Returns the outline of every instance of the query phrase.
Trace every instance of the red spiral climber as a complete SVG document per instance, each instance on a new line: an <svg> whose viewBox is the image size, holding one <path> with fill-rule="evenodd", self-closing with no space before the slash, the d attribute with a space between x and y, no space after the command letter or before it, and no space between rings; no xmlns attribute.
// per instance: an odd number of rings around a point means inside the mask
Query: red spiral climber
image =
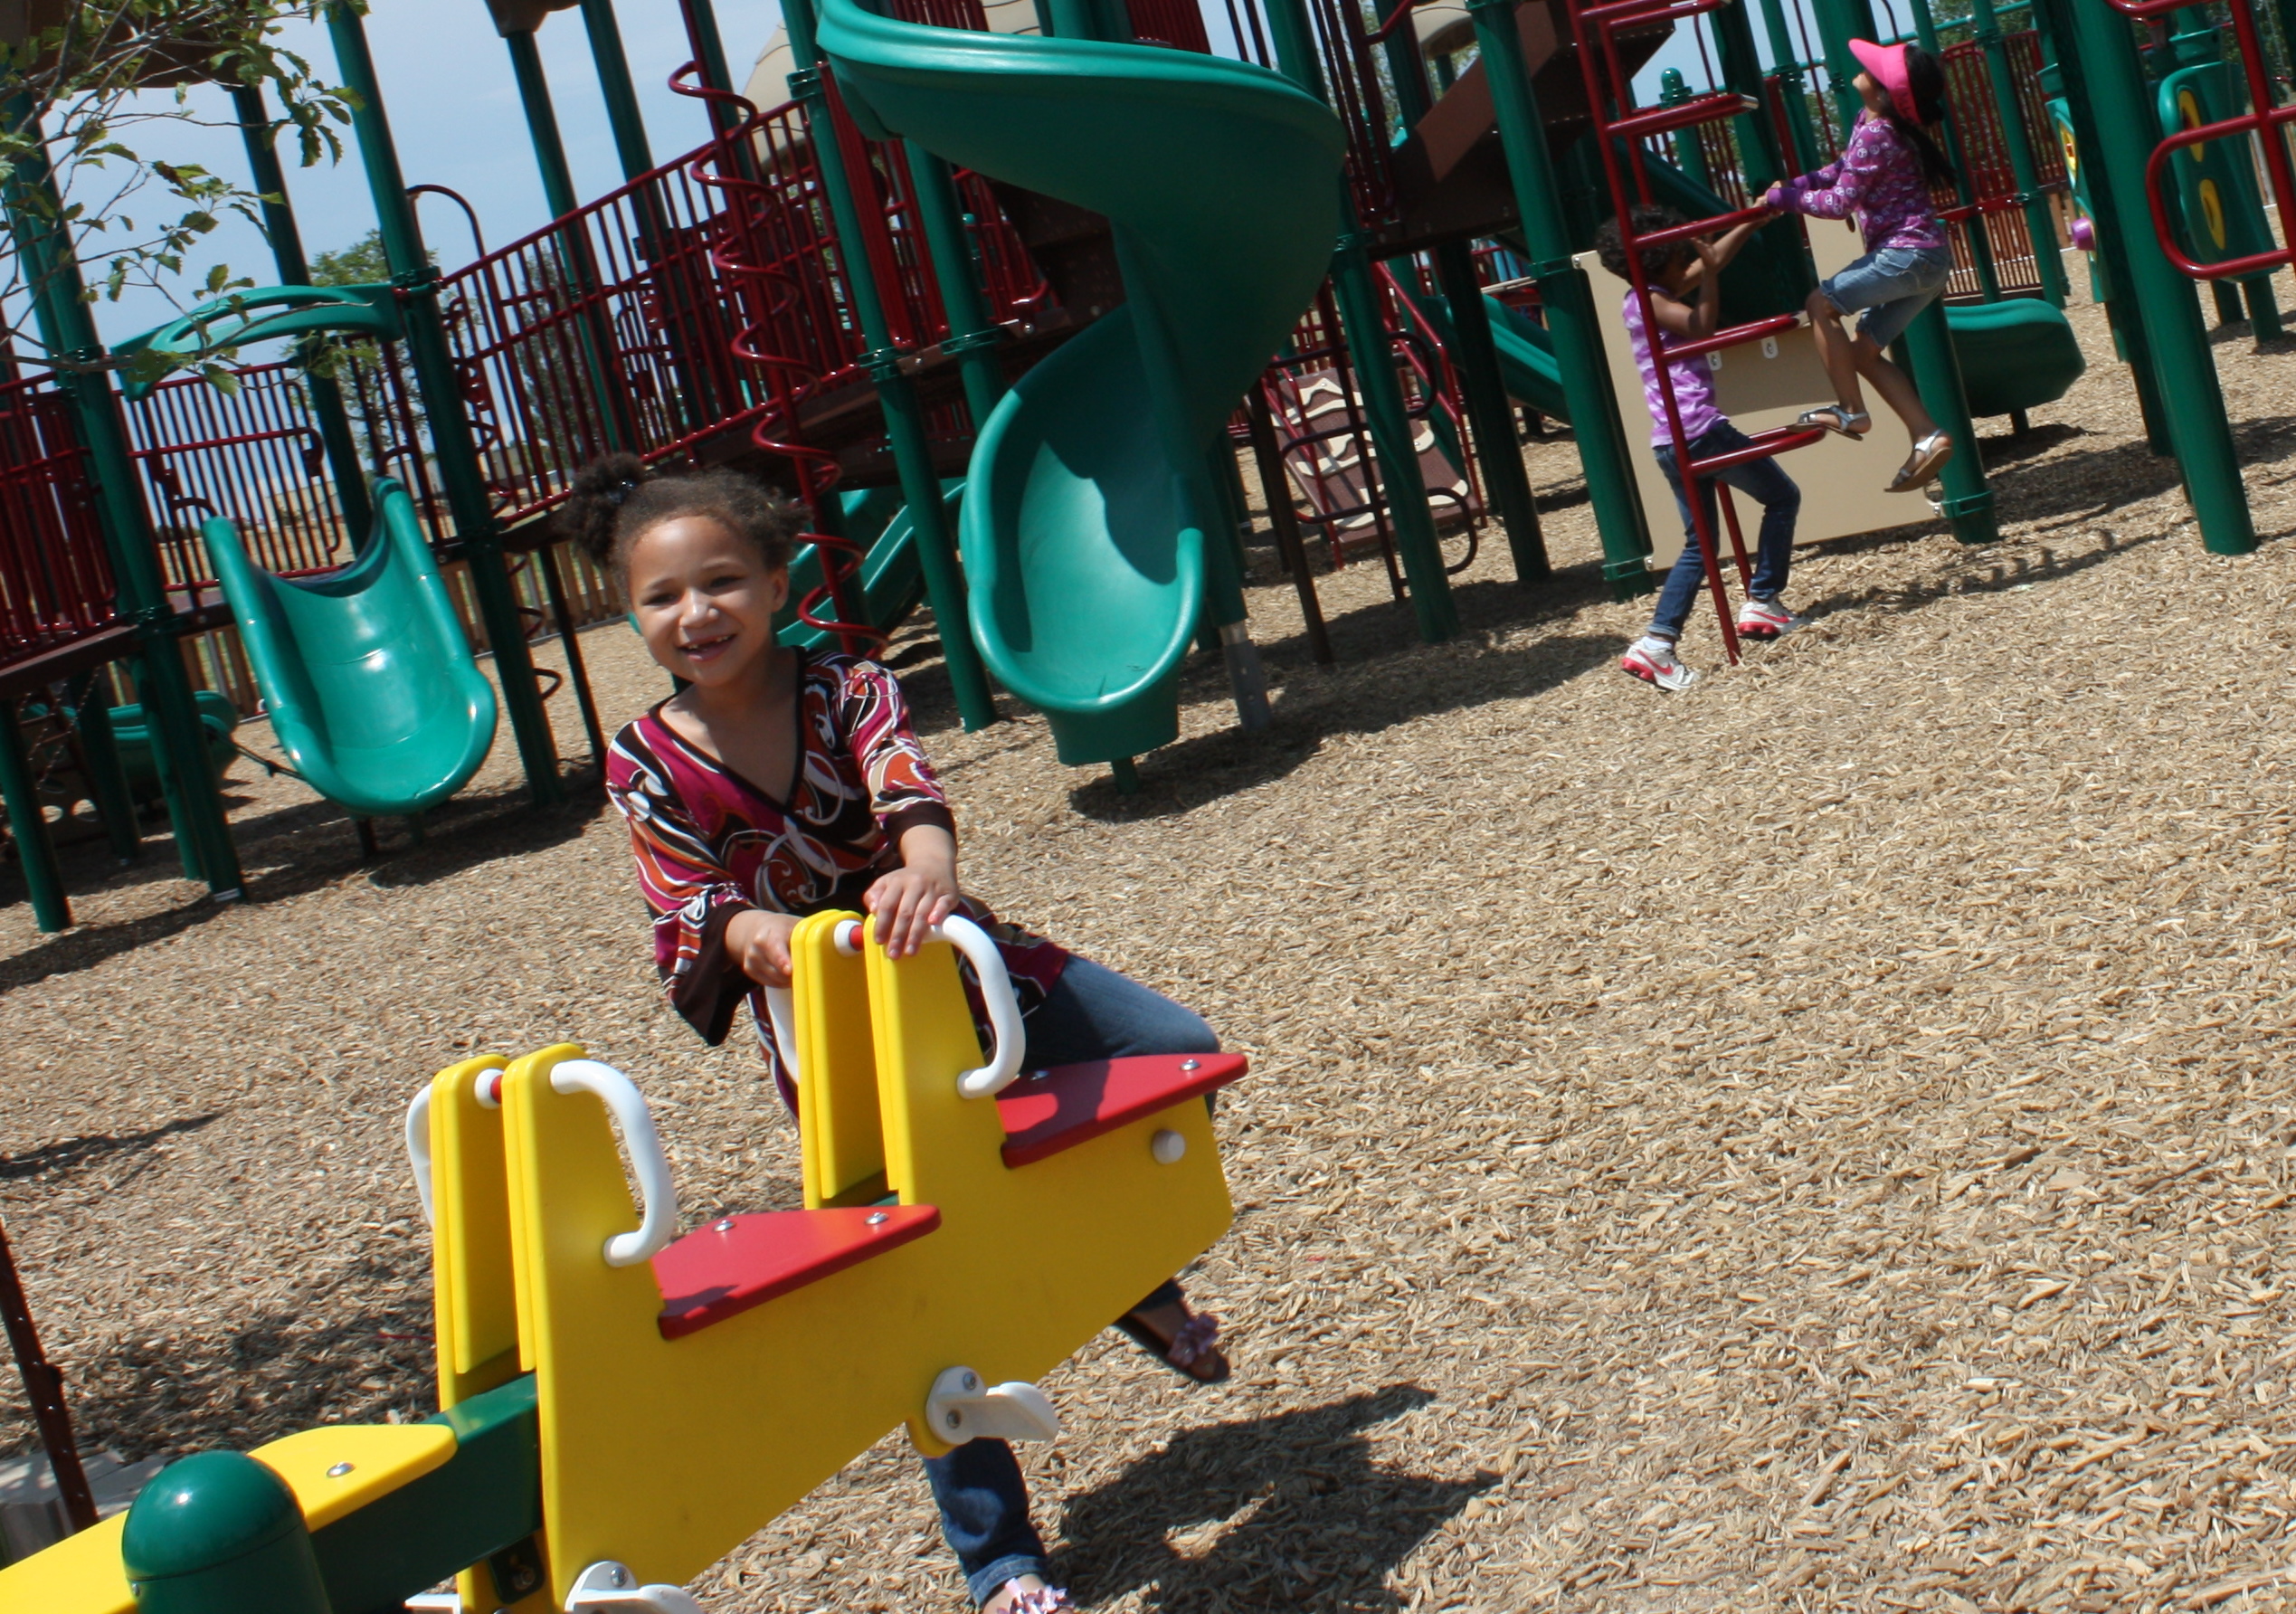
<svg viewBox="0 0 2296 1614"><path fill-rule="evenodd" d="M757 289L761 304L743 309L747 320L729 341L735 356L762 370L770 404L751 427L750 441L760 451L788 460L794 471L798 494L821 525L825 505L843 474L832 453L794 440L798 402L822 380L823 372L811 361L769 349L778 320L802 306L802 290L787 271L758 250L759 237L789 210L773 187L751 174L755 157L744 161L744 145L760 122L758 109L743 96L699 82L699 64L689 62L670 77L669 87L677 93L737 109L739 116L687 170L695 183L725 193L734 204L719 217L707 256L713 269L737 284ZM841 535L816 530L799 535L820 556L823 581L797 602L796 616L809 626L833 633L848 654L870 655L888 642L889 635L869 624L855 595L862 548ZM834 607L833 618L815 614L825 599Z"/></svg>

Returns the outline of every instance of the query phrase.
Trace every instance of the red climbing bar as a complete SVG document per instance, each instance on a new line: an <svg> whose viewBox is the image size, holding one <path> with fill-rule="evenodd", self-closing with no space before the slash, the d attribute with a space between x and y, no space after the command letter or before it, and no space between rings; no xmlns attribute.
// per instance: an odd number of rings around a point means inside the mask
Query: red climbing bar
<svg viewBox="0 0 2296 1614"><path fill-rule="evenodd" d="M1608 135L1631 138L1676 130L1698 124L1760 110L1759 102L1731 91L1715 91L1669 106L1665 106L1610 121L1604 126Z"/></svg>
<svg viewBox="0 0 2296 1614"><path fill-rule="evenodd" d="M1758 204L1729 213L1656 232L1636 235L1638 245L1656 245L1727 231L1741 223L1770 216L1771 210Z"/></svg>
<svg viewBox="0 0 2296 1614"><path fill-rule="evenodd" d="M1688 462L1691 474L1705 476L1758 459L1775 457L1779 454L1812 444L1826 436L1825 429L1788 427L1777 427L1750 436L1749 446Z"/></svg>
<svg viewBox="0 0 2296 1614"><path fill-rule="evenodd" d="M1795 328L1799 322L1799 315L1781 314L1720 330L1705 337L1687 342L1669 344L1665 351L1673 358L1687 358L1752 342L1765 337ZM1646 244L1649 238L1637 238L1637 244Z"/></svg>

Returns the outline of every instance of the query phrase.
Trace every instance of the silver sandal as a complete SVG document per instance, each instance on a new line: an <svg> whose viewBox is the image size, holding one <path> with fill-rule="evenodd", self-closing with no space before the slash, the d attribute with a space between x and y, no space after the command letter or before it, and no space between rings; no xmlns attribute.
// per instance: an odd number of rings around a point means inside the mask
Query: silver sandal
<svg viewBox="0 0 2296 1614"><path fill-rule="evenodd" d="M1806 411L1796 420L1797 428L1820 427L1861 441L1873 419L1869 413L1853 412L1837 404L1826 405Z"/></svg>
<svg viewBox="0 0 2296 1614"><path fill-rule="evenodd" d="M1885 489L1889 494L1908 491L1923 485L1951 459L1955 445L1950 435L1940 429L1914 443L1909 458Z"/></svg>

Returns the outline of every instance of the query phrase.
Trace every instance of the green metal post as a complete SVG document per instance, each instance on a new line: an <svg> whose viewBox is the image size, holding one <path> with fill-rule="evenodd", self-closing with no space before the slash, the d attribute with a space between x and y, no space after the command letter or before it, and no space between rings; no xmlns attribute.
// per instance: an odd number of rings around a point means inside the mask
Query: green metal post
<svg viewBox="0 0 2296 1614"><path fill-rule="evenodd" d="M1434 249L1433 256L1438 287L1451 312L1452 347L1473 440L1479 454L1486 493L1501 522L1519 582L1550 576L1551 567L1485 307L1467 242L1452 241ZM1400 117L1406 127L1416 126L1434 105L1418 40L1405 27L1398 27L1389 33L1384 48ZM1390 21L1403 0L1379 0L1379 14L1383 24Z"/></svg>
<svg viewBox="0 0 2296 1614"><path fill-rule="evenodd" d="M1425 485L1368 256L1371 238L1358 228L1343 176L1334 181L1335 214L1340 229L1331 277L1371 435L1372 452L1393 521L1418 632L1431 643L1456 632L1457 621ZM1268 0L1265 8L1280 71L1329 104L1329 98L1302 0Z"/></svg>
<svg viewBox="0 0 2296 1614"><path fill-rule="evenodd" d="M261 204L267 235L281 285L309 285L309 272L260 86L236 85L232 93L255 188L264 198ZM333 376L309 373L306 377L344 519L356 545L364 543L373 517L365 467L360 459L339 388Z"/></svg>
<svg viewBox="0 0 2296 1614"><path fill-rule="evenodd" d="M169 598L147 508L142 497L118 394L112 387L71 242L52 222L58 210L52 170L43 158L20 166L5 185L5 199L44 339L59 363L55 381L72 404L78 439L89 454L101 527L113 572L119 615L137 628L138 687L185 877L204 881L215 900L237 900L242 876L205 748L205 736L178 641L181 621ZM18 98L4 114L21 126L33 122L29 104Z"/></svg>
<svg viewBox="0 0 2296 1614"><path fill-rule="evenodd" d="M2090 266L2092 284L2105 307L2118 357L2129 366L2150 453L2166 458L2174 453L2141 310L2133 294L2134 276L2128 264L2119 213L2109 185L2086 184L2084 157L2082 187L2096 230L2097 250ZM2056 40L2067 28L2050 3L2033 8L2044 61L2038 80L2045 98L2064 104L2073 131L2076 154L2094 151L2101 146L2094 109L2085 97L2067 93L2064 62L2071 47L2061 52ZM2148 212L2139 227L2149 228Z"/></svg>
<svg viewBox="0 0 2296 1614"><path fill-rule="evenodd" d="M681 0L680 9L686 19L692 46L696 51L703 84L709 89L735 90L712 0ZM712 98L708 105L715 129L723 133L739 126L742 114L730 103Z"/></svg>
<svg viewBox="0 0 2296 1614"><path fill-rule="evenodd" d="M131 1505L119 1543L119 1562L142 1614L334 1614L301 1508L284 1480L259 1460L239 1452L209 1450L171 1464L147 1485Z"/></svg>
<svg viewBox="0 0 2296 1614"><path fill-rule="evenodd" d="M906 155L950 332L941 348L956 361L975 431L983 426L1007 388L999 350L1004 334L990 318L980 289L963 211L948 163L913 142L905 143Z"/></svg>
<svg viewBox="0 0 2296 1614"><path fill-rule="evenodd" d="M2068 292L2053 214L2041 188L2031 132L2026 127L1992 0L1971 0L1974 37L1984 55L1990 87L2035 253L2045 298L2055 307L2064 307Z"/></svg>
<svg viewBox="0 0 2296 1614"><path fill-rule="evenodd" d="M343 82L360 98L352 119L394 284L400 294L406 344L424 406L432 444L534 802L544 806L564 798L555 743L543 701L439 306L439 271L423 247L406 192L359 13L344 3L328 8L327 24Z"/></svg>
<svg viewBox="0 0 2296 1614"><path fill-rule="evenodd" d="M1621 601L1656 586L1646 562L1651 546L1586 274L1573 261L1542 119L1523 54L1513 0L1467 0L1531 258L1530 271L1540 290L1604 554L1603 574Z"/></svg>
<svg viewBox="0 0 2296 1614"><path fill-rule="evenodd" d="M1514 572L1520 582L1547 577L1552 573L1493 337L1488 312L1466 242L1448 242L1433 250L1437 284L1452 314L1453 345L1471 429L1480 454L1485 486L1505 533Z"/></svg>
<svg viewBox="0 0 2296 1614"><path fill-rule="evenodd" d="M612 0L580 0L580 5L624 180L633 180L653 168L648 140Z"/></svg>
<svg viewBox="0 0 2296 1614"><path fill-rule="evenodd" d="M1963 230L1984 300L1989 303L2001 300L2002 293L1982 213L1973 213L1963 222ZM1955 119L1949 115L1943 120L1945 151L1955 170L1955 190L1960 203L1966 206L1976 201L1975 189L1966 153ZM1943 49L1928 0L1911 0L1920 47L1941 61Z"/></svg>
<svg viewBox="0 0 2296 1614"><path fill-rule="evenodd" d="M14 702L0 700L0 795L39 931L48 934L67 929L73 922L69 901Z"/></svg>
<svg viewBox="0 0 2296 1614"><path fill-rule="evenodd" d="M1761 0L1765 26L1786 109L1788 128L1794 146L1793 157L1797 171L1808 171L1820 166L1820 154L1816 131L1809 114L1807 86L1781 0Z"/></svg>
<svg viewBox="0 0 2296 1614"><path fill-rule="evenodd" d="M1998 541L1999 532L1994 494L1987 484L1956 352L1940 300L1933 300L1911 324L1904 337L1913 381L1924 405L1957 446L1941 476L1946 494L1940 508L1958 541L1977 546ZM1863 107L1853 83L1859 70L1847 47L1851 38L1877 38L1868 0L1816 0L1814 11L1825 39L1829 71L1844 128L1848 129Z"/></svg>
<svg viewBox="0 0 2296 1614"><path fill-rule="evenodd" d="M1738 117L1733 125L1745 172L1746 195L1758 197L1790 174L1774 124L1768 115L1765 86L1750 20L1742 0L1736 0L1708 14L1724 87L1754 101L1763 110ZM1777 262L1790 267L1791 278L1780 290L1789 288L1795 299L1806 299L1816 284L1798 220L1783 214L1762 228L1758 236Z"/></svg>
<svg viewBox="0 0 2296 1614"><path fill-rule="evenodd" d="M2083 153L2092 170L2091 190L2111 189L2120 222L2134 222L2121 241L2143 316L2169 433L2205 546L2213 554L2242 554L2256 547L2256 537L2211 351L2192 283L2170 265L2150 224L2145 173L2158 131L2128 21L2121 14L2093 0L2053 0L2065 24L2057 44L2071 100L2088 100L2099 143Z"/></svg>
<svg viewBox="0 0 2296 1614"><path fill-rule="evenodd" d="M880 295L870 271L859 211L833 123L817 49L815 13L811 0L784 0L783 15L794 62L805 64L788 77L792 98L802 103L809 137L832 218L854 313L868 347L861 361L876 386L955 698L963 726L970 731L997 721L994 699L971 629L966 591L913 383L900 368Z"/></svg>
<svg viewBox="0 0 2296 1614"><path fill-rule="evenodd" d="M1676 166L1704 190L1713 191L1713 177L1705 158L1703 148L1694 128L1680 128L1672 133L1671 141ZM1679 70L1669 67L1662 72L1659 100L1662 105L1677 105L1688 100L1690 95L1684 77ZM1748 194L1760 195L1750 188Z"/></svg>
<svg viewBox="0 0 2296 1614"><path fill-rule="evenodd" d="M534 31L515 31L504 34L551 217L561 218L574 212L579 204Z"/></svg>
<svg viewBox="0 0 2296 1614"><path fill-rule="evenodd" d="M142 855L142 837L132 793L119 755L112 727L107 671L100 667L85 674L73 688L73 727L78 733L89 778L90 790L113 853L123 863L134 862Z"/></svg>
<svg viewBox="0 0 2296 1614"><path fill-rule="evenodd" d="M579 204L534 29L515 29L504 34L548 208L554 219L564 219L576 212ZM592 396L598 400L608 447L625 451L639 441L627 389L612 376L608 356L615 352L610 317L598 299L588 299L581 324L585 367L592 376ZM589 239L578 223L562 232L557 243L561 270L574 290L587 293L599 280Z"/></svg>

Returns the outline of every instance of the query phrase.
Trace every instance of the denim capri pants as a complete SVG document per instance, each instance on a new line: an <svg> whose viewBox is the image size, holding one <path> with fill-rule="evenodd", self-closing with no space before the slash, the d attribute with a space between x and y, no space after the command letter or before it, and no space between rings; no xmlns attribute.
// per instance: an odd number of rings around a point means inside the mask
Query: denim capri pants
<svg viewBox="0 0 2296 1614"><path fill-rule="evenodd" d="M1845 316L1864 309L1858 334L1871 338L1877 347L1885 348L1900 336L1918 313L1943 292L1953 261L1950 248L1931 249L1883 249L1864 255L1822 283L1819 289L1836 310Z"/></svg>

